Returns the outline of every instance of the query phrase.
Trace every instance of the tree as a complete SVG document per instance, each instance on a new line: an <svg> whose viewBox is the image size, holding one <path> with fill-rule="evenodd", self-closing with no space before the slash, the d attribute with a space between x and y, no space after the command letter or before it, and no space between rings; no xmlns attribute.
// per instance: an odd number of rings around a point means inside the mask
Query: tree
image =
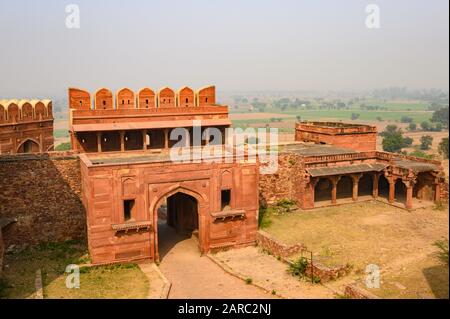
<svg viewBox="0 0 450 319"><path fill-rule="evenodd" d="M405 147L405 142L404 140L402 131L395 125L388 125L385 129L380 135L383 136L382 147L383 145L383 150L389 152L400 152L403 147Z"/></svg>
<svg viewBox="0 0 450 319"><path fill-rule="evenodd" d="M425 131L430 131L432 126L431 127L431 123L427 121L423 121L421 124L421 128Z"/></svg>
<svg viewBox="0 0 450 319"><path fill-rule="evenodd" d="M357 113L352 113L351 115L351 119L354 120L358 119L360 115Z"/></svg>
<svg viewBox="0 0 450 319"><path fill-rule="evenodd" d="M433 137L432 137L428 135L425 135L420 138L421 143L420 146L421 151L422 150L429 150L431 145L432 145Z"/></svg>
<svg viewBox="0 0 450 319"><path fill-rule="evenodd" d="M418 128L417 127L416 123L410 123L408 127L408 130L410 131L414 131Z"/></svg>
<svg viewBox="0 0 450 319"><path fill-rule="evenodd" d="M449 123L449 108L447 107L443 107L445 108L441 108L433 112L431 122L440 123L445 127L448 127Z"/></svg>
<svg viewBox="0 0 450 319"><path fill-rule="evenodd" d="M412 123L413 119L413 118L406 116L402 116L401 119L401 123Z"/></svg>
<svg viewBox="0 0 450 319"><path fill-rule="evenodd" d="M449 138L447 137L442 139L438 147L438 150L440 154L445 158L443 159L448 159L449 157Z"/></svg>
<svg viewBox="0 0 450 319"><path fill-rule="evenodd" d="M444 126L440 123L436 123L434 130L434 131L438 132L442 131L443 127Z"/></svg>
<svg viewBox="0 0 450 319"><path fill-rule="evenodd" d="M302 116L298 115L297 114L296 119L299 123L301 121L301 117Z"/></svg>
<svg viewBox="0 0 450 319"><path fill-rule="evenodd" d="M404 146L407 147L411 146L413 142L413 139L410 137L404 137Z"/></svg>

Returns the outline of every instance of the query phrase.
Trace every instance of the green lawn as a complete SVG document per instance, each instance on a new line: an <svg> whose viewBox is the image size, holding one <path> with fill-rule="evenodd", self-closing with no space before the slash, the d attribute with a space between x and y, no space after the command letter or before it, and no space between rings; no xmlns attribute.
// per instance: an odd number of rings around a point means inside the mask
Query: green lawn
<svg viewBox="0 0 450 319"><path fill-rule="evenodd" d="M19 253L6 255L5 263L6 265L0 287L0 298L10 298L14 299L33 298L35 291L35 275L37 270L41 269L42 274L44 298L145 298L148 292L149 282L136 264L130 264L95 267L91 268L85 267L80 268L80 289L68 289L65 284L67 276L65 272L66 266L70 264L84 264L90 260L86 250L86 246L80 243L71 241L61 243L50 243L28 248Z"/></svg>

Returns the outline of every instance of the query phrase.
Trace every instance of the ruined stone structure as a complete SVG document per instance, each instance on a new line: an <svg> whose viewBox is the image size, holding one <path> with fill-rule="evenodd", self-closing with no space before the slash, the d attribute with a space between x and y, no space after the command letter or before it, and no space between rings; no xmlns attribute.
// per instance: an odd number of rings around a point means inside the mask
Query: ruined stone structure
<svg viewBox="0 0 450 319"><path fill-rule="evenodd" d="M41 153L53 150L53 124L52 101L48 100L0 100L0 154L35 153Z"/></svg>
<svg viewBox="0 0 450 319"><path fill-rule="evenodd" d="M92 108L90 93L77 89L69 89L70 120L70 133L74 152L80 153L83 190L83 201L87 215L88 244L93 263L104 263L146 258L154 260L159 260L158 231L158 209L162 204L167 205L167 224L184 233L198 233L200 252L207 252L214 249L251 244L255 242L258 213L258 162L236 156L225 147L223 139L219 141L211 140L208 131L213 128L220 130L225 138L225 129L231 125L228 115L228 107L215 104L215 87L202 88L196 92L186 86L176 93L168 87L156 92L148 88L140 90L136 95L129 89L123 89L116 93L116 100L108 89L102 89L95 93ZM177 146L190 149L192 155L211 143L222 147L226 151L218 163L190 161L173 162L168 151ZM176 128L185 128L190 137L181 145L171 138L171 131ZM200 132L204 138L202 145L193 145L195 121L201 121Z"/></svg>
<svg viewBox="0 0 450 319"><path fill-rule="evenodd" d="M313 142L317 144L324 144L333 145L341 147L346 147L361 151L368 151L376 149L377 132L376 127L367 125L355 124L350 124L338 122L301 122L296 124L295 131L295 141Z"/></svg>
<svg viewBox="0 0 450 319"><path fill-rule="evenodd" d="M371 199L384 199L389 203L401 203L401 206L410 209L414 208L414 199L433 201L448 201L446 193L442 191L446 186L443 170L439 161L430 160L390 153L376 151L376 128L371 126L324 122L301 122L296 125L296 139L299 143L287 146L282 150L279 159L279 170L274 176L261 176L262 199L271 203L281 195L285 198L295 199L303 209L310 209L318 206L333 205L350 201L359 201L361 197ZM315 143L304 143L309 140Z"/></svg>

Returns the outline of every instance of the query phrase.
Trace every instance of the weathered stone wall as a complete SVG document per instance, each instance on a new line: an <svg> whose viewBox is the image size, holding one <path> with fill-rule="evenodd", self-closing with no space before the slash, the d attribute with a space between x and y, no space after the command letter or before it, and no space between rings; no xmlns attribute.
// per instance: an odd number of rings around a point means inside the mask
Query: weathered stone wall
<svg viewBox="0 0 450 319"><path fill-rule="evenodd" d="M299 252L305 248L303 244L287 245L278 241L271 235L261 230L259 230L256 235L256 240L259 246L265 250L269 252L274 256L287 257Z"/></svg>
<svg viewBox="0 0 450 319"><path fill-rule="evenodd" d="M81 177L79 159L69 152L52 152L47 154L31 155L0 155L0 217L7 217L17 219L16 223L3 230L3 235L5 246L14 245L21 246L25 244L34 244L47 241L60 241L72 239L85 240L86 236L86 223L85 212L81 200Z"/></svg>
<svg viewBox="0 0 450 319"><path fill-rule="evenodd" d="M300 156L295 154L279 154L278 161L278 170L275 174L260 175L259 192L260 190L260 199L261 203L273 204L282 199L287 199L298 200L300 195L299 192L302 188L298 186L302 180L303 172L304 172Z"/></svg>
<svg viewBox="0 0 450 319"><path fill-rule="evenodd" d="M350 298L353 299L380 299L379 297L366 290L356 286L355 284L349 284L345 286L345 295Z"/></svg>

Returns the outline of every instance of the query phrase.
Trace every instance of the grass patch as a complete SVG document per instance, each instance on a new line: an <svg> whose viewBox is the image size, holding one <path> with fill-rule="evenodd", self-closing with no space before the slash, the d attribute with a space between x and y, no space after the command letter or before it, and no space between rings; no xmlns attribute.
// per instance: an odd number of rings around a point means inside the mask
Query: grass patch
<svg viewBox="0 0 450 319"><path fill-rule="evenodd" d="M5 268L3 282L0 286L1 298L33 298L35 291L34 283L36 271L41 268L43 283L44 298L145 298L148 292L149 283L146 277L140 270L136 264L121 264L106 266L80 268L80 289L67 289L65 282L68 274L65 272L67 265L72 264L82 265L90 261L85 245L75 241L67 241L56 243L42 243L19 252L5 256Z"/></svg>

